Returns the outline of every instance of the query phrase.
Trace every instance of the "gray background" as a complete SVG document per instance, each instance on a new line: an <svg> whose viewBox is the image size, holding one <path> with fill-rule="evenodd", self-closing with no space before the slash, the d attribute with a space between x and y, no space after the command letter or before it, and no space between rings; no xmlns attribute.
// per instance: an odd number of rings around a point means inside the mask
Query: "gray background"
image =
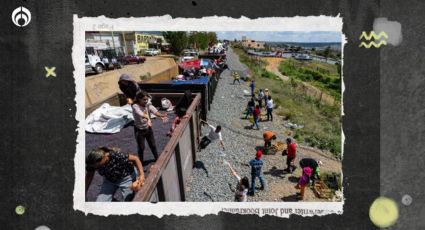
<svg viewBox="0 0 425 230"><path fill-rule="evenodd" d="M424 85L424 57L418 53L424 50L424 22L419 19L425 9L423 1L327 1L314 0L294 1L283 0L259 1L197 0L196 5L190 0L165 1L161 0L125 1L42 1L38 0L16 1L2 1L0 27L1 66L0 89L1 158L0 163L1 229L33 229L43 224L53 229L237 229L241 228L276 229L375 229L368 216L369 206L380 194L395 199L400 207L400 220L390 229L424 229L425 221L418 219L424 216L423 195L420 182L424 175L419 168L424 165L421 148L424 137L424 93L421 89ZM344 96L345 114L343 124L346 139L343 165L345 196L344 214L307 218L293 216L289 219L273 217L241 216L224 214L201 217L194 216L186 217L167 216L162 219L137 215L103 217L85 214L73 210L74 162L77 123L75 119L75 88L71 55L73 32L73 13L82 16L95 16L104 15L111 18L165 15L169 14L174 17L230 16L238 18L242 15L250 18L279 16L336 15L340 13L343 18L344 26L343 31L347 37L348 42L344 50L344 76L346 89ZM382 16L402 24L403 41L398 47L384 46L379 49L358 48L361 31L372 31L373 19ZM10 17L13 10L22 5L32 12L32 22L24 28L15 27ZM45 78L44 66L56 66L57 78ZM401 198L406 193L414 199L410 206L402 205ZM20 204L26 207L25 215L15 215L15 207Z"/></svg>

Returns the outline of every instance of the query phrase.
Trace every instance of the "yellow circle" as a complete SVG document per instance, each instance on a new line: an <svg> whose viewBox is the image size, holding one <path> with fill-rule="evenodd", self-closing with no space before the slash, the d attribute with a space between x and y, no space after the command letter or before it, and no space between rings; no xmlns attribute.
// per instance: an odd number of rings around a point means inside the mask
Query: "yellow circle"
<svg viewBox="0 0 425 230"><path fill-rule="evenodd" d="M399 216L398 208L397 204L394 200L384 197L378 197L372 204L369 211L369 216L371 220L375 225L379 227L384 228L391 226L396 223L397 220Z"/></svg>
<svg viewBox="0 0 425 230"><path fill-rule="evenodd" d="M21 205L18 205L15 209L16 214L21 215L23 215L25 212L25 207Z"/></svg>

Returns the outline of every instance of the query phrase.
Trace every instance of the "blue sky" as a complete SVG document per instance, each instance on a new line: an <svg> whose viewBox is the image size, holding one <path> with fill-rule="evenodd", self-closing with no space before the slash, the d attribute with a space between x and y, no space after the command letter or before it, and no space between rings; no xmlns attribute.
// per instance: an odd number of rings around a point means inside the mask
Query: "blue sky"
<svg viewBox="0 0 425 230"><path fill-rule="evenodd" d="M232 40L236 39L240 40L242 36L247 36L247 38L254 40L262 41L285 42L337 42L341 42L341 32L332 31L328 32L324 31L310 32L304 32L286 31L282 32L274 31L224 31L220 32L216 32L219 39L223 39Z"/></svg>

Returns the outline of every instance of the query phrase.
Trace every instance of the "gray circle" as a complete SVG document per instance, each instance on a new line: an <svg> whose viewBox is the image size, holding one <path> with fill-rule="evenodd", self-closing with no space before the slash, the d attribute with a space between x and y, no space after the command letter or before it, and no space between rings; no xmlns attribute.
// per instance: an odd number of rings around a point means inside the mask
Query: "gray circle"
<svg viewBox="0 0 425 230"><path fill-rule="evenodd" d="M413 200L411 196L407 194L405 194L402 198L402 203L407 206L409 206L412 202Z"/></svg>
<svg viewBox="0 0 425 230"><path fill-rule="evenodd" d="M50 228L44 225L40 225L42 226L39 226L33 230L52 230Z"/></svg>

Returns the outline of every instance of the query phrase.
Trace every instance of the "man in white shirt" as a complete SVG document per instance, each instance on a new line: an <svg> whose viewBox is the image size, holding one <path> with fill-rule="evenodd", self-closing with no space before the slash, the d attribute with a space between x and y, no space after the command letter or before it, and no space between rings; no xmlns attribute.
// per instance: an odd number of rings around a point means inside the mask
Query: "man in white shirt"
<svg viewBox="0 0 425 230"><path fill-rule="evenodd" d="M270 95L269 97L268 95L266 107L267 109L267 121L271 120L272 121L273 121L273 117L272 113L273 109L273 101Z"/></svg>
<svg viewBox="0 0 425 230"><path fill-rule="evenodd" d="M216 127L213 126L209 124L205 121L202 120L200 121L206 124L210 127L210 131L208 135L204 136L201 140L199 148L202 149L206 148L210 143L218 139L219 139L221 145L223 149L223 151L225 150L224 145L224 143L222 139L221 130L221 126L219 125Z"/></svg>

